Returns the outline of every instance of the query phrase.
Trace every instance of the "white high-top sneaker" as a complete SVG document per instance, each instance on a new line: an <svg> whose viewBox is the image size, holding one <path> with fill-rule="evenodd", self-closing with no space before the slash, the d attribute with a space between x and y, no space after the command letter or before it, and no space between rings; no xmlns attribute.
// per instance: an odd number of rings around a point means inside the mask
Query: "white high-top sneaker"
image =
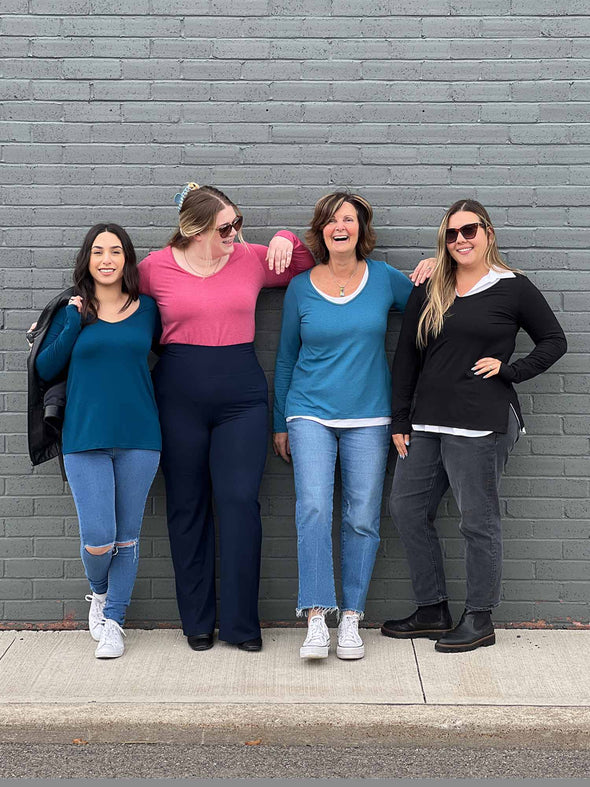
<svg viewBox="0 0 590 787"><path fill-rule="evenodd" d="M122 656L124 652L124 645L123 638L126 634L118 623L111 619L105 619L101 637L98 645L95 651L95 658L116 658Z"/></svg>
<svg viewBox="0 0 590 787"><path fill-rule="evenodd" d="M338 630L337 656L341 659L359 659L364 657L364 644L358 632L359 614L344 614L341 618Z"/></svg>
<svg viewBox="0 0 590 787"><path fill-rule="evenodd" d="M319 659L328 657L330 642L330 634L323 615L318 614L311 617L308 623L308 632L302 647L300 649L300 657L308 659Z"/></svg>
<svg viewBox="0 0 590 787"><path fill-rule="evenodd" d="M94 593L85 596L85 600L90 602L90 606L88 620L91 637L96 641L100 641L104 622L104 610L107 594L98 594Z"/></svg>

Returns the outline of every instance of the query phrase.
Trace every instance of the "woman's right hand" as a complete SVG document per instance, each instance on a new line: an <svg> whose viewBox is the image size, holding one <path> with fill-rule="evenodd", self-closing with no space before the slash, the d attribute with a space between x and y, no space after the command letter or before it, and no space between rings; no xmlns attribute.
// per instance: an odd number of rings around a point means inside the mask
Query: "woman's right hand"
<svg viewBox="0 0 590 787"><path fill-rule="evenodd" d="M398 455L401 459L405 459L408 454L408 448L410 444L410 434L393 434L392 439L395 447L398 453Z"/></svg>
<svg viewBox="0 0 590 787"><path fill-rule="evenodd" d="M291 462L290 457L291 453L290 450L288 434L286 431L282 433L273 433L273 452L287 462Z"/></svg>
<svg viewBox="0 0 590 787"><path fill-rule="evenodd" d="M425 282L431 275L436 263L436 258L427 258L420 261L409 277L414 283L417 286Z"/></svg>
<svg viewBox="0 0 590 787"><path fill-rule="evenodd" d="M77 295L71 297L68 302L68 305L75 305L79 313L81 314L83 301L81 296Z"/></svg>

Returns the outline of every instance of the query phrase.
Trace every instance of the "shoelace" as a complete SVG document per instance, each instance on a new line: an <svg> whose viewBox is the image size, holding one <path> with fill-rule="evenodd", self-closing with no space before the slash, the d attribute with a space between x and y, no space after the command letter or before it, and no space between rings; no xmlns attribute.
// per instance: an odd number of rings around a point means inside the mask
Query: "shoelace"
<svg viewBox="0 0 590 787"><path fill-rule="evenodd" d="M306 642L310 642L316 640L323 642L325 638L324 629L325 622L323 618L319 616L314 616L310 621Z"/></svg>
<svg viewBox="0 0 590 787"><path fill-rule="evenodd" d="M120 625L115 621L111 619L105 620L105 624L103 636L104 640L104 644L110 644L108 645L117 644L118 639L117 633L119 633L126 637L126 634Z"/></svg>
<svg viewBox="0 0 590 787"><path fill-rule="evenodd" d="M340 640L355 642L360 638L358 632L358 619L352 615L343 615L341 622Z"/></svg>

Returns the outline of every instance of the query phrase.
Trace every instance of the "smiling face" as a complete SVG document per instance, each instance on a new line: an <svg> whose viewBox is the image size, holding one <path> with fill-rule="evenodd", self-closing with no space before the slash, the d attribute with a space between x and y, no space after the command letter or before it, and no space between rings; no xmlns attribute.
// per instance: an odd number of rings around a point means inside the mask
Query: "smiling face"
<svg viewBox="0 0 590 787"><path fill-rule="evenodd" d="M206 246L206 251L200 252L212 259L216 259L231 254L234 250L234 244L237 232L233 226L227 237L222 238L217 228L225 226L234 222L238 215L232 206L225 206L216 214L215 221L215 228L196 237L200 242Z"/></svg>
<svg viewBox="0 0 590 787"><path fill-rule="evenodd" d="M488 246L488 233L492 233L493 229L478 226L475 236L470 239L464 238L462 234L458 234L456 241L445 244L450 255L459 266L472 269L486 268L486 253ZM481 217L471 211L459 211L450 216L446 229L458 229L466 225L482 223Z"/></svg>
<svg viewBox="0 0 590 787"><path fill-rule="evenodd" d="M359 222L357 213L355 208L350 202L344 202L328 221L322 230L323 240L330 255L334 253L340 254L353 252L357 245L359 234Z"/></svg>
<svg viewBox="0 0 590 787"><path fill-rule="evenodd" d="M91 248L88 270L97 285L110 286L121 282L125 265L125 256L121 240L112 232L103 232L96 236Z"/></svg>

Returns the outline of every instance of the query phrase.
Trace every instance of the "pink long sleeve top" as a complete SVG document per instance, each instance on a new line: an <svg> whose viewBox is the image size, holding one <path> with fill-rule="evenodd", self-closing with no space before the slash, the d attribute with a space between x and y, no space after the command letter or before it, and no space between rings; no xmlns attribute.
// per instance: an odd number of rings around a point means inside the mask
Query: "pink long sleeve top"
<svg viewBox="0 0 590 787"><path fill-rule="evenodd" d="M255 310L257 298L262 287L285 287L294 276L314 266L313 256L295 234L282 230L278 234L294 243L291 264L284 273L278 274L269 269L266 260L267 246L255 244L237 244L228 261L220 271L207 278L201 278L182 269L175 260L170 246L149 254L139 265L140 292L155 298L160 311L163 329L161 344L186 344L210 346L222 346L252 342L255 334Z"/></svg>

